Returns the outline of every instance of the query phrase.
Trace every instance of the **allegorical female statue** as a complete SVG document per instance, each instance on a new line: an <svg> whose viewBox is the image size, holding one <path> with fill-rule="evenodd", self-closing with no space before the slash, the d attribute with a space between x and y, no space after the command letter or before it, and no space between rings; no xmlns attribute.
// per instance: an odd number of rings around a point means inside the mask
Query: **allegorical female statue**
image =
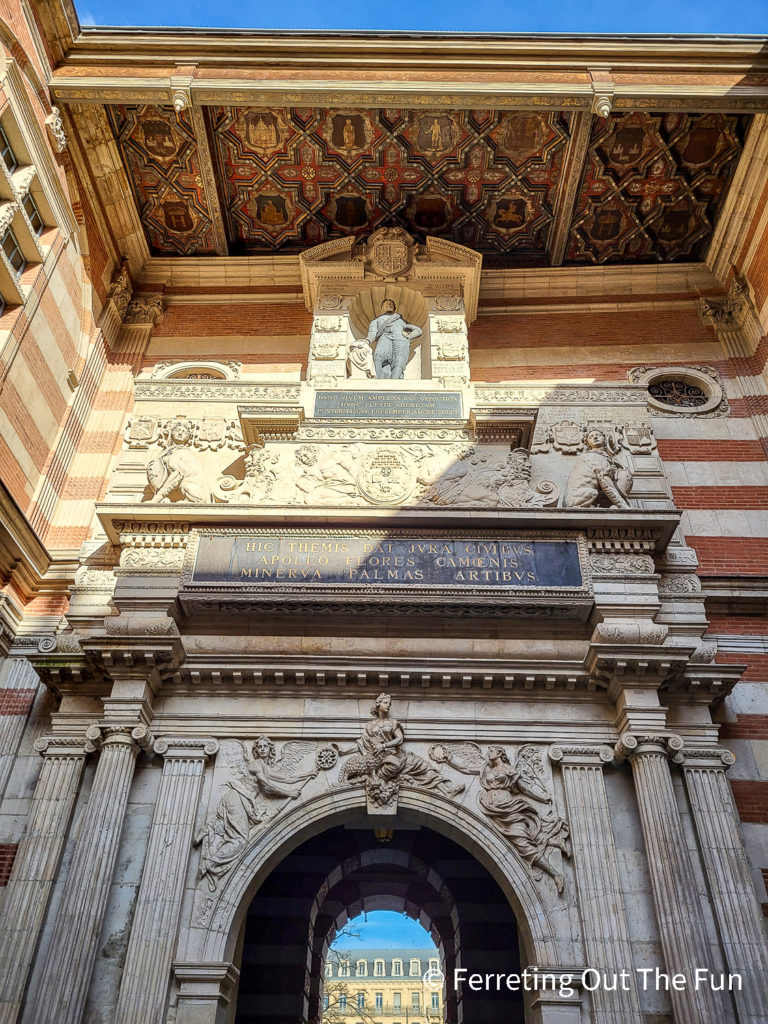
<svg viewBox="0 0 768 1024"><path fill-rule="evenodd" d="M316 750L316 743L299 741L284 743L279 759L274 743L266 736L260 736L252 744L242 743L242 751L230 765L233 773L224 786L223 793L215 811L195 837L195 845L203 844L198 878L207 878L209 889L215 890L219 878L226 874L243 852L253 831L271 814L267 800L297 799L305 783L318 774L319 769L313 761L311 767L302 765Z"/></svg>
<svg viewBox="0 0 768 1024"><path fill-rule="evenodd" d="M170 444L161 455L151 459L147 467L147 476L154 493L149 502L157 503L170 500L169 495L177 488L181 492L183 500L196 503L206 503L212 501L211 492L200 458L191 447L192 431L190 425L182 421L175 421L170 428Z"/></svg>
<svg viewBox="0 0 768 1024"><path fill-rule="evenodd" d="M508 839L520 857L534 869L535 877L540 878L542 871L552 878L559 894L563 891L564 878L546 858L549 848L559 849L565 856L570 856L567 844L570 830L566 821L554 812L552 795L548 792L539 750L534 745L524 745L518 752L513 767L505 750L500 745L489 745L485 757L477 744L467 741L432 745L429 756L439 763L446 763L466 774L478 775L481 787L477 802L498 831Z"/></svg>
<svg viewBox="0 0 768 1024"><path fill-rule="evenodd" d="M371 709L372 718L365 725L362 736L353 746L338 750L340 754L356 753L343 766L339 779L340 784L358 783L365 782L367 791L374 803L384 807L396 796L400 783L438 791L449 797L455 796L465 788L462 784L452 783L422 758L415 754L404 750L404 731L397 719L389 717L392 701L390 694L381 693Z"/></svg>

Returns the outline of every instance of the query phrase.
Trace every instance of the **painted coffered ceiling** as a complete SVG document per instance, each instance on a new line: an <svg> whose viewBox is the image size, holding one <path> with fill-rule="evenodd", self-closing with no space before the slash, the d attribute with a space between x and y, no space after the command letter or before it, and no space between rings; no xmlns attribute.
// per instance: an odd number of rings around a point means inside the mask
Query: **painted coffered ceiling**
<svg viewBox="0 0 768 1024"><path fill-rule="evenodd" d="M417 236L436 235L479 250L489 266L581 265L697 261L704 256L748 130L751 115L716 112L695 113L630 111L602 118L584 111L512 112L487 109L440 110L347 107L267 108L214 105L178 113L170 106L120 104L106 108L151 253L164 256L261 255L296 252L334 238L398 224Z"/></svg>

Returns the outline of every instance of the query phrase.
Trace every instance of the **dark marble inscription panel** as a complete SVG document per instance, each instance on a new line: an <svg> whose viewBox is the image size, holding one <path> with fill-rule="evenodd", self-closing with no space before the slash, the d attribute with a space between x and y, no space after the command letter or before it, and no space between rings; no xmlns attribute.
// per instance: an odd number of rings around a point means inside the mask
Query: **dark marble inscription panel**
<svg viewBox="0 0 768 1024"><path fill-rule="evenodd" d="M318 390L316 394L314 413L315 418L340 419L399 419L410 420L462 418L461 392L353 391Z"/></svg>
<svg viewBox="0 0 768 1024"><path fill-rule="evenodd" d="M576 595L587 590L582 571L583 543L574 535L542 539L522 535L489 537L485 535L440 536L404 530L387 533L330 531L231 531L197 533L193 546L194 560L188 571L186 585L193 587L288 589L343 588L403 589L416 588L507 592L511 591L572 590Z"/></svg>

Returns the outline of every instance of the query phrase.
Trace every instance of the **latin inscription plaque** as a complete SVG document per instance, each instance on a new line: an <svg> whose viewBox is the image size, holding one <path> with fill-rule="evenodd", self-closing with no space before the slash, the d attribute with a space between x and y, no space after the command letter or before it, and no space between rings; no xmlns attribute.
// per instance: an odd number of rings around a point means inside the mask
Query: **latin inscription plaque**
<svg viewBox="0 0 768 1024"><path fill-rule="evenodd" d="M510 594L517 592L557 591L577 596L590 592L583 572L584 540L577 535L491 536L470 530L454 537L430 531L394 530L387 533L378 531L268 530L225 530L193 533L185 582L185 587L238 591L373 591L402 593L415 590Z"/></svg>
<svg viewBox="0 0 768 1024"><path fill-rule="evenodd" d="M409 420L462 418L461 392L352 391L317 390L314 411L315 418L341 419L402 419Z"/></svg>

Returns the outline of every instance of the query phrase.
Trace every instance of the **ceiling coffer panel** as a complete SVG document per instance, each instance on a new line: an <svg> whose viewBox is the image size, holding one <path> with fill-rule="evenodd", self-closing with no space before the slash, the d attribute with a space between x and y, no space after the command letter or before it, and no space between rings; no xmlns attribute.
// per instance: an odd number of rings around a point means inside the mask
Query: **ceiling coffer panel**
<svg viewBox="0 0 768 1024"><path fill-rule="evenodd" d="M200 155L191 119L169 107L110 107L110 116L152 252L161 255L206 255L215 253L214 233L202 178L210 158L231 254L295 253L336 237L367 234L382 226L402 226L422 240L427 234L449 239L483 252L486 266L546 266L555 218L571 217L566 263L666 262L701 259L742 148L749 117L720 114L627 114L595 119L583 168L570 151L577 118L570 112L461 111L351 108L269 108L216 106L204 108L208 143Z"/></svg>
<svg viewBox="0 0 768 1024"><path fill-rule="evenodd" d="M724 114L651 114L636 112L597 120L593 126L588 158L572 223L566 263L607 263L696 261L704 258L716 220L741 151L749 118Z"/></svg>

